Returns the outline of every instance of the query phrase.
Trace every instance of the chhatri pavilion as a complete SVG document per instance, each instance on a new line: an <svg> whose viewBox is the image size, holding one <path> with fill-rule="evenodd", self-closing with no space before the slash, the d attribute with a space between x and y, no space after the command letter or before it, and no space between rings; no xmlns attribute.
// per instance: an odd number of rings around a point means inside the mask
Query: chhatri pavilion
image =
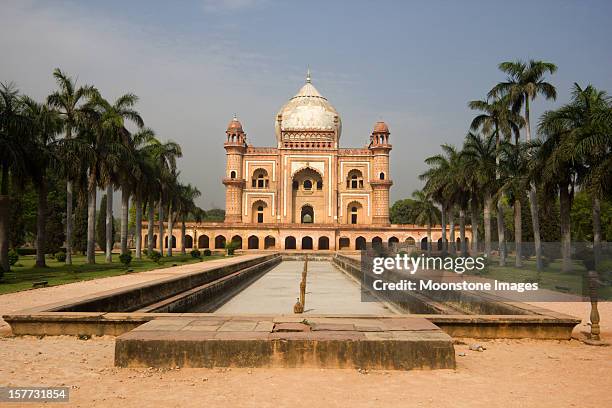
<svg viewBox="0 0 612 408"><path fill-rule="evenodd" d="M276 147L256 147L249 144L242 123L235 117L229 122L224 140L226 155L225 175L222 181L226 188L226 210L224 223L186 223L185 248L220 249L231 239L242 249L295 250L360 250L370 243L427 242L426 226L408 225L391 225L389 218L389 193L393 184L389 164L391 148L389 127L382 121L376 122L364 148L341 148L342 120L337 111L312 83L309 73L303 86L279 111L275 118ZM173 247L181 247L181 230L174 227L172 239ZM433 242L439 241L442 235L440 226L434 226L432 233ZM165 249L169 240L166 235L163 240ZM155 235L155 247L159 249L159 241ZM146 243L146 230L141 241ZM472 238L469 229L465 236Z"/></svg>

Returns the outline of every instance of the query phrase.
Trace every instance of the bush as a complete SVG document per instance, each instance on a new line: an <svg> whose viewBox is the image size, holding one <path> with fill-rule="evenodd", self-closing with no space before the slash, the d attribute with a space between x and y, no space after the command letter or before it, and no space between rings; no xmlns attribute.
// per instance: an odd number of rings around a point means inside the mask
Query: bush
<svg viewBox="0 0 612 408"><path fill-rule="evenodd" d="M238 246L238 243L233 241L231 241L225 243L226 254L229 255L234 255L234 253Z"/></svg>
<svg viewBox="0 0 612 408"><path fill-rule="evenodd" d="M212 255L212 253L210 249L206 249L203 251L203 255L206 257L208 257Z"/></svg>
<svg viewBox="0 0 612 408"><path fill-rule="evenodd" d="M159 264L162 257L162 256L160 252L153 250L147 256L153 261Z"/></svg>
<svg viewBox="0 0 612 408"><path fill-rule="evenodd" d="M34 255L36 254L36 249L34 248L18 248L17 247L16 252L19 256Z"/></svg>
<svg viewBox="0 0 612 408"><path fill-rule="evenodd" d="M54 257L58 262L62 263L66 261L66 258L67 256L65 252L60 251L60 252L55 253Z"/></svg>
<svg viewBox="0 0 612 408"><path fill-rule="evenodd" d="M19 256L17 252L15 250L10 250L8 253L9 266L14 266L18 261L19 260Z"/></svg>
<svg viewBox="0 0 612 408"><path fill-rule="evenodd" d="M194 258L200 258L201 256L201 252L199 250L195 249L191 251L191 257Z"/></svg>
<svg viewBox="0 0 612 408"><path fill-rule="evenodd" d="M119 255L119 258L120 262L126 266L129 266L132 260L132 257L131 252L127 252Z"/></svg>

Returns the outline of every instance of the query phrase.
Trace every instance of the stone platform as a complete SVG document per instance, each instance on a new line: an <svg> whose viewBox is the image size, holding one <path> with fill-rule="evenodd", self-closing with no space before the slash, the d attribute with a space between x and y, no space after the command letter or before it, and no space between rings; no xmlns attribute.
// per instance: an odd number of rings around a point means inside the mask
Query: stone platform
<svg viewBox="0 0 612 408"><path fill-rule="evenodd" d="M358 368L399 370L422 369L451 369L455 367L455 354L451 337L424 318L345 317L247 316L215 316L191 318L184 317L156 319L118 337L115 348L115 365L122 367L294 367L327 368Z"/></svg>

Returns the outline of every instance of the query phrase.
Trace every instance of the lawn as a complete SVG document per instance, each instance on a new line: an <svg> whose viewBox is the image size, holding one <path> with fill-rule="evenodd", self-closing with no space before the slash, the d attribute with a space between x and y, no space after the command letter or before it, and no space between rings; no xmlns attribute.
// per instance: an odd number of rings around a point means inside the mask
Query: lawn
<svg viewBox="0 0 612 408"><path fill-rule="evenodd" d="M529 282L538 281L541 288L548 289L560 292L582 295L589 292L583 292L583 281L586 270L581 262L575 261L571 272L563 272L561 262L559 261L553 261L541 271L538 280L538 274L536 269L535 260L531 259L525 260L523 268L516 268L514 265L514 258L508 258L505 267L498 266L497 259L493 259L486 272L482 273L482 276L492 279L509 282ZM608 300L612 299L612 288L607 281L598 291L598 297L602 300Z"/></svg>
<svg viewBox="0 0 612 408"><path fill-rule="evenodd" d="M30 289L35 281L48 281L48 286L53 286L88 280L127 274L191 263L200 261L189 254L170 257L163 257L158 264L145 257L141 260L134 259L128 268L119 262L119 254L113 254L113 263L109 264L105 263L105 254L96 254L96 265L86 265L86 257L81 255L73 255L73 266L68 266L53 259L47 259L47 268L35 268L35 256L20 256L19 260L15 266L11 267L11 271L5 274L0 281L0 294L4 294ZM201 258L205 261L222 258L221 254Z"/></svg>

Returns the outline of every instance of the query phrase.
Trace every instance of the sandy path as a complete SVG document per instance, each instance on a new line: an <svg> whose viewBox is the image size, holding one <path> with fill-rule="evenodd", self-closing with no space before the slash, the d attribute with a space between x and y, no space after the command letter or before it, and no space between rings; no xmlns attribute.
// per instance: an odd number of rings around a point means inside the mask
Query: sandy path
<svg viewBox="0 0 612 408"><path fill-rule="evenodd" d="M113 367L114 338L108 337L82 341L72 337L0 338L0 384L20 386L71 386L71 406L92 407L107 407L119 403L122 408L150 406L185 407L219 406L236 407L370 407L374 406L431 407L603 407L612 406L612 395L609 390L612 367L612 347L590 347L577 342L537 341L502 341L486 342L487 350L483 352L468 351L466 345L456 345L457 353L466 352L466 357L458 357L458 370L416 371L409 372L377 371L361 374L355 370L279 369L185 369L165 371L141 369L118 369Z"/></svg>

